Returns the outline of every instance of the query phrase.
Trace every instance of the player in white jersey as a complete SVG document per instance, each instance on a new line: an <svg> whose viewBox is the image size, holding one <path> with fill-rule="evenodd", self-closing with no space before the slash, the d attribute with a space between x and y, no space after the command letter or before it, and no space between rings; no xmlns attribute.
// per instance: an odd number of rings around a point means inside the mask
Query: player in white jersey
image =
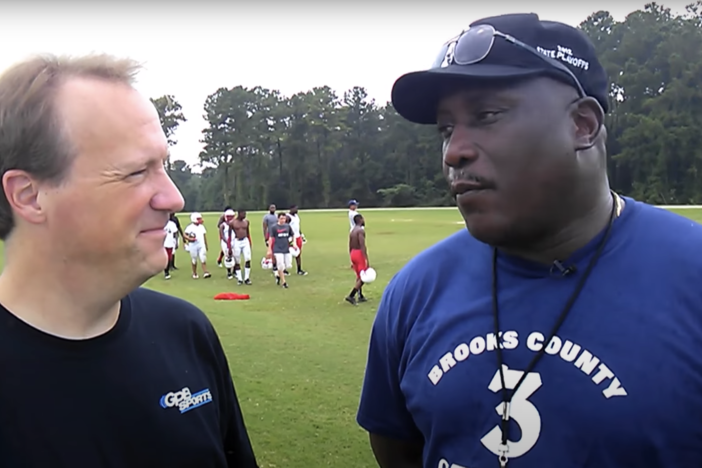
<svg viewBox="0 0 702 468"><path fill-rule="evenodd" d="M231 207L227 206L224 210L223 214L219 218L217 224L217 228L220 232L220 241L222 240L221 235L221 228L222 224L226 222L230 222L234 217L235 213ZM225 255L225 251L221 249L217 259L217 263L218 267L222 268L223 266L222 262Z"/></svg>
<svg viewBox="0 0 702 468"><path fill-rule="evenodd" d="M219 225L219 233L221 249L220 256L217 263L221 266L222 259L233 259L234 255L234 230L231 224L235 216L235 212L229 208L224 214L222 218L222 221ZM227 277L230 281L234 275L234 268L227 268Z"/></svg>
<svg viewBox="0 0 702 468"><path fill-rule="evenodd" d="M350 226L350 231L352 231L356 225L354 221L354 217L358 214L357 210L358 206L358 204L357 200L353 199L348 202L348 209L349 207L348 215Z"/></svg>
<svg viewBox="0 0 702 468"><path fill-rule="evenodd" d="M298 275L307 275L307 272L302 269L302 262L301 258L302 254L303 239L303 235L301 231L301 224L297 206L293 205L290 209L288 215L287 215L290 220L289 224L293 231L293 241L299 250L300 252L296 258L297 272Z"/></svg>
<svg viewBox="0 0 702 468"><path fill-rule="evenodd" d="M168 258L168 262L166 267L164 271L165 279L171 279L170 270L173 264L172 260L175 253L176 244L176 240L178 233L178 229L174 221L169 219L166 224L164 228L166 235L164 241L164 247L166 251Z"/></svg>
<svg viewBox="0 0 702 468"><path fill-rule="evenodd" d="M206 230L201 213L191 213L191 222L184 231L184 237L188 242L185 249L190 253L192 265L192 275L194 279L199 279L197 265L198 259L202 266L203 274L203 278L210 278L211 275L207 269L207 253L208 247L206 235Z"/></svg>
<svg viewBox="0 0 702 468"><path fill-rule="evenodd" d="M169 216L170 221L171 221L175 224L177 231L175 238L175 242L174 253L171 259L169 270L176 270L178 269L175 264L176 257L175 253L178 249L180 245L180 240L184 235L179 219L173 211Z"/></svg>

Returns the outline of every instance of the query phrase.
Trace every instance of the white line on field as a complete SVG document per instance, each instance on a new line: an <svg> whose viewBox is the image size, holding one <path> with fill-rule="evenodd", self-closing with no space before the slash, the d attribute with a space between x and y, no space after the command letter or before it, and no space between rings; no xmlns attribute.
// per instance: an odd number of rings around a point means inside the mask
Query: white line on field
<svg viewBox="0 0 702 468"><path fill-rule="evenodd" d="M361 213L368 211L396 211L401 212L426 211L433 210L438 211L457 210L457 207L422 207L400 208L388 208L384 207L378 208L367 208L357 210ZM344 208L339 208L335 209L302 209L302 213L346 213L348 210ZM659 208L668 209L702 209L702 205L655 205ZM262 210L260 211L249 211L248 214L261 214L266 212ZM202 214L221 214L221 212L199 212ZM189 212L178 213L180 214L187 215L191 214Z"/></svg>

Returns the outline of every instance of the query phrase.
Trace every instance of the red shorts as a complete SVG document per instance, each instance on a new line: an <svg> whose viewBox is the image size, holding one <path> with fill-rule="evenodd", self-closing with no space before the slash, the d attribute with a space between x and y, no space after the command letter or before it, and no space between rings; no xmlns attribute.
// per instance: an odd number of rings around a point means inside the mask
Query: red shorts
<svg viewBox="0 0 702 468"><path fill-rule="evenodd" d="M356 272L357 278L360 278L360 273L366 269L367 267L366 259L362 251L358 249L354 249L350 251L350 257L353 267L354 271Z"/></svg>
<svg viewBox="0 0 702 468"><path fill-rule="evenodd" d="M303 244L302 240L302 237L298 237L295 241L296 245L301 252Z"/></svg>
<svg viewBox="0 0 702 468"><path fill-rule="evenodd" d="M173 250L175 249L166 247L165 249L167 254L168 259L169 261L172 260L173 254Z"/></svg>

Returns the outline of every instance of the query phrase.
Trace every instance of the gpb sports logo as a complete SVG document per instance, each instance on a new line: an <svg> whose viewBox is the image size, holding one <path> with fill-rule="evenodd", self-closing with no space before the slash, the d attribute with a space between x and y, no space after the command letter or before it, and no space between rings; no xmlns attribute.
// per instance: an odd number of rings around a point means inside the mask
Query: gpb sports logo
<svg viewBox="0 0 702 468"><path fill-rule="evenodd" d="M186 387L181 390L176 392L170 392L162 396L160 400L160 406L165 409L176 407L178 408L181 414L211 402L212 400L212 395L208 388L202 390L192 395L190 388Z"/></svg>

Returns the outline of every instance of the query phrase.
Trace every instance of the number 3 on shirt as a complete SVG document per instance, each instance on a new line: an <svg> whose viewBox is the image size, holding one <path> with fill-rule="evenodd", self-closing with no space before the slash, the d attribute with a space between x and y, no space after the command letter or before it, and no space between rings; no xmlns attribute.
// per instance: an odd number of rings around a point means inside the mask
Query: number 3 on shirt
<svg viewBox="0 0 702 468"><path fill-rule="evenodd" d="M534 405L528 400L542 385L540 374L532 371L527 376L513 397L510 404L510 418L518 424L523 435L519 441L508 441L509 452L507 454L508 458L517 458L527 453L536 443L540 435L541 423L540 414ZM481 439L482 444L497 456L501 455L499 449L502 439L501 427L497 425ZM508 390L512 390L521 378L524 372L510 369L503 365L505 384ZM489 385L488 389L495 393L502 391L500 373L498 369ZM504 404L500 403L495 409L498 415L502 417Z"/></svg>

